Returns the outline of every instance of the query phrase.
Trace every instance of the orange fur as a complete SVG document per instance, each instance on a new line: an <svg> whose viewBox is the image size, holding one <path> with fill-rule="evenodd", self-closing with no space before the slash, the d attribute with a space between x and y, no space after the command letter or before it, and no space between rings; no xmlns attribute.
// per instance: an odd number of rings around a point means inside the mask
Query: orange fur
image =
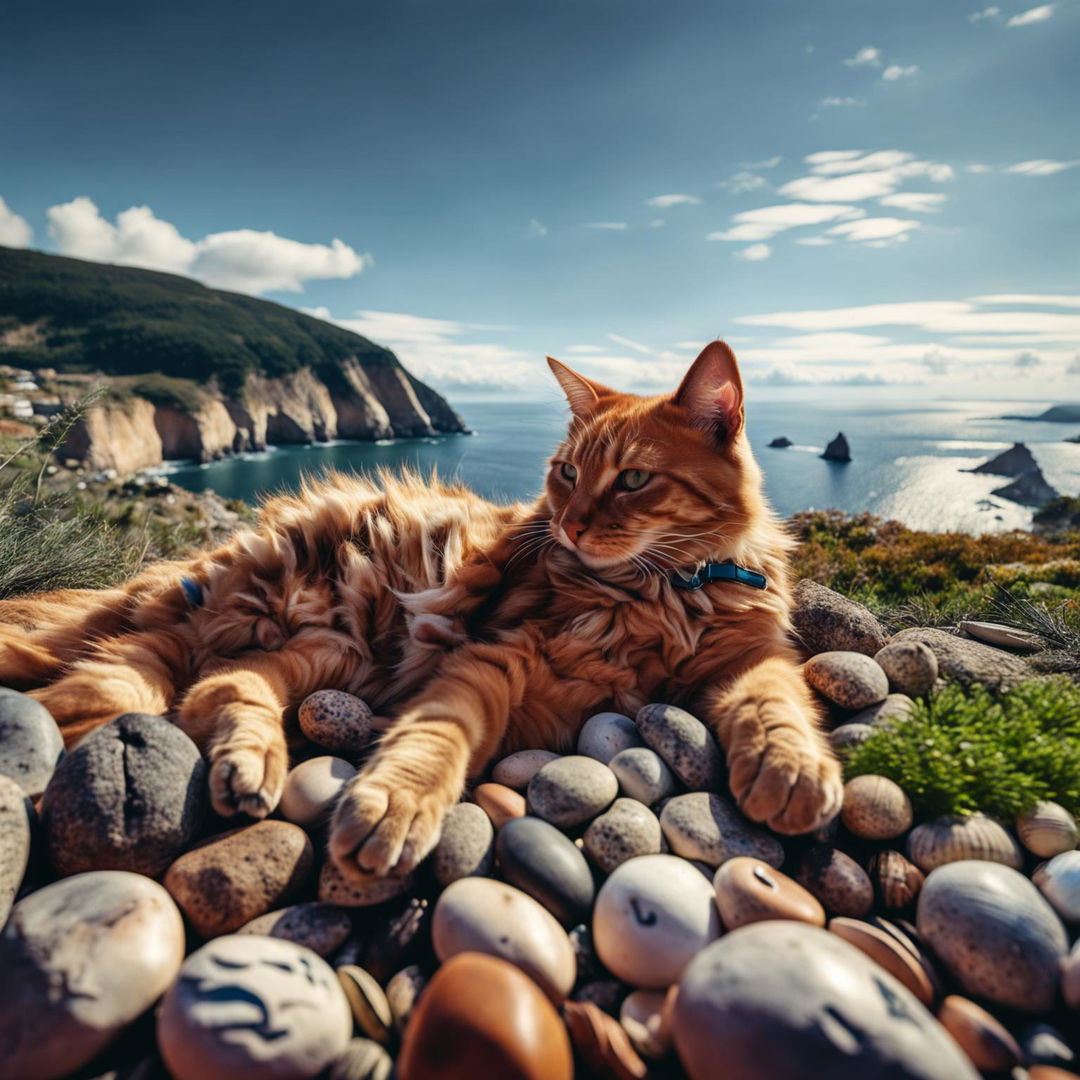
<svg viewBox="0 0 1080 1080"><path fill-rule="evenodd" d="M585 718L605 708L632 713L648 701L667 700L699 710L726 750L733 792L748 815L785 832L808 832L837 813L841 795L839 768L824 740L789 637L788 539L763 499L760 475L743 432L743 391L733 356L721 342L707 346L676 393L652 398L620 394L551 362L574 412L568 438L553 457L545 492L533 505L494 506L462 487L380 474L375 480L334 474L264 504L259 526L183 563L158 564L116 590L67 592L0 602L0 682L26 687L53 712L70 742L125 710L174 714L211 760L210 793L217 811L263 817L277 805L288 764L285 721L305 695L327 686L352 691L393 721L337 808L330 840L332 856L346 872L408 871L434 846L446 811L495 754L529 746L569 751ZM672 568L727 559L764 573L770 582L764 593L731 583L679 591L668 580ZM201 584L205 602L191 609L179 583L185 574Z"/></svg>

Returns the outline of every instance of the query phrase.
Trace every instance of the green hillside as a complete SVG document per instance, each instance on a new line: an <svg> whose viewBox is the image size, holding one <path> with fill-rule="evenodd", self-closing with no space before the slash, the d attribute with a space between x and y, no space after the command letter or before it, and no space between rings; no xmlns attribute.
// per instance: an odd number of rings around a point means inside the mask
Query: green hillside
<svg viewBox="0 0 1080 1080"><path fill-rule="evenodd" d="M210 288L188 278L130 267L105 265L0 246L0 362L30 369L48 366L67 372L99 372L119 376L155 372L204 382L216 375L225 393L238 390L248 372L260 372L273 378L309 366L332 388L340 381L340 363L351 356L365 366L399 364L393 353L360 336L275 303Z"/></svg>

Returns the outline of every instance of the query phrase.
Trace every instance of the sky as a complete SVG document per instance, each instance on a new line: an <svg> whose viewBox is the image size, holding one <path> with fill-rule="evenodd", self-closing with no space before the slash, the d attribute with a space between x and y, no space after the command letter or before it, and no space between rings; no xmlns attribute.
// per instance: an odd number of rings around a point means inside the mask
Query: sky
<svg viewBox="0 0 1080 1080"><path fill-rule="evenodd" d="M1080 400L1080 0L1002 0L1000 7L950 0L734 0L395 0L125 3L13 5L4 13L0 73L0 244L175 272L305 310L391 346L414 372L457 400L493 394L527 397L546 379L545 353L617 388L656 392L674 387L704 341L721 335L734 346L747 381L763 392L834 394L851 392Z"/></svg>

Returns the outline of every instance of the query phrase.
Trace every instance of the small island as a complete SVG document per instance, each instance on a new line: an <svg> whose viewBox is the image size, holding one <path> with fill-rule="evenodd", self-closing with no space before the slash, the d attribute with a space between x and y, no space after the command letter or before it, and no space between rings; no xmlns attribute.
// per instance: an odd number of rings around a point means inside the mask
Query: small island
<svg viewBox="0 0 1080 1080"><path fill-rule="evenodd" d="M785 436L781 436L775 438L768 444L769 448L788 448L792 446L793 442Z"/></svg>
<svg viewBox="0 0 1080 1080"><path fill-rule="evenodd" d="M850 448L847 440L843 433L839 432L835 438L829 442L824 451L820 456L823 460L839 463L850 463L851 459Z"/></svg>
<svg viewBox="0 0 1080 1080"><path fill-rule="evenodd" d="M1000 419L1062 423L1080 423L1080 403L1054 405L1038 415L1008 415L1000 417Z"/></svg>
<svg viewBox="0 0 1080 1080"><path fill-rule="evenodd" d="M996 475L1012 478L1012 482L999 488L994 489L991 494L1025 506L1041 507L1058 497L1059 493L1046 480L1034 456L1024 443L1015 443L1012 447L970 470L963 470L971 473Z"/></svg>

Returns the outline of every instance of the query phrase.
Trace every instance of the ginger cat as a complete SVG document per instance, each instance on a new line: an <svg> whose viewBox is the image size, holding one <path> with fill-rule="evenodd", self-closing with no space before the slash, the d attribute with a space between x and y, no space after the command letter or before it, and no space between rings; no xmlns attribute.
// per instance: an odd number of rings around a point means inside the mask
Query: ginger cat
<svg viewBox="0 0 1080 1080"><path fill-rule="evenodd" d="M170 713L209 758L212 805L221 814L267 815L279 801L288 764L285 720L308 693L331 686L361 695L385 720L382 738L337 807L330 836L331 855L346 874L407 872L432 850L445 812L495 755L530 746L569 751L585 718L607 708L631 714L651 700L683 704L703 718L726 751L732 792L747 815L787 834L811 831L837 814L842 782L789 637L788 539L763 498L761 477L744 433L743 390L735 358L723 342L707 345L675 393L647 398L615 392L549 360L573 411L568 436L552 458L544 492L534 504L497 506L462 488L381 475L379 482L336 474L265 504L258 528L238 532L227 544L183 562L160 563L113 590L73 590L0 602L0 683L31 690L58 720L69 743L123 712ZM721 581L691 592L671 584L674 570L728 559L765 576L765 590Z"/></svg>

